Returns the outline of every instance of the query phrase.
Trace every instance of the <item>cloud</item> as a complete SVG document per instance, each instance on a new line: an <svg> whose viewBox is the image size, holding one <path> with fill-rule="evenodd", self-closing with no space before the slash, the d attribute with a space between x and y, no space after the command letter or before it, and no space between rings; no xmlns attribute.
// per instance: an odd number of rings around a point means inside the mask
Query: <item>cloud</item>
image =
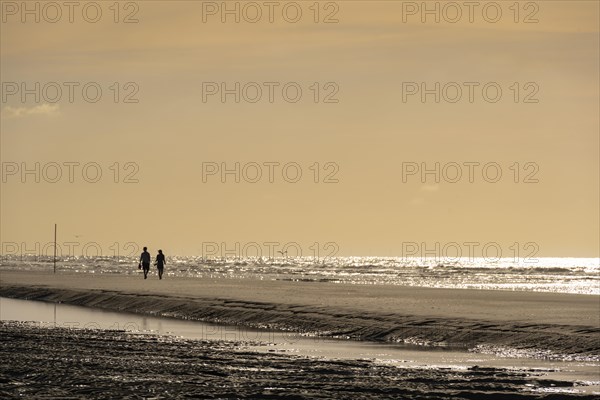
<svg viewBox="0 0 600 400"><path fill-rule="evenodd" d="M438 184L426 184L420 187L420 191L425 192L431 193L436 192L440 190L440 185ZM429 195L422 195L426 197L423 197L420 196L414 197L409 201L410 204L414 206L418 206L422 205L426 203L426 198Z"/></svg>
<svg viewBox="0 0 600 400"><path fill-rule="evenodd" d="M409 203L414 206L419 206L423 204L424 204L425 200L423 198L419 197L414 197L416 198L412 198Z"/></svg>
<svg viewBox="0 0 600 400"><path fill-rule="evenodd" d="M59 104L49 104L46 103L32 107L17 107L5 106L2 115L5 118L20 118L28 116L42 115L49 116L55 116L60 114L59 108Z"/></svg>
<svg viewBox="0 0 600 400"><path fill-rule="evenodd" d="M435 185L425 185L421 186L421 190L423 191L430 192L434 192L438 191L440 187L438 184L433 184Z"/></svg>

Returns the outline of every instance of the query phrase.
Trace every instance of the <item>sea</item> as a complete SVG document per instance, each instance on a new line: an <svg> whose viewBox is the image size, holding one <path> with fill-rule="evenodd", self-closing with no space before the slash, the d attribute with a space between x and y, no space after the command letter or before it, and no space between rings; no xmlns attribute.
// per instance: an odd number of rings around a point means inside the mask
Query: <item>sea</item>
<svg viewBox="0 0 600 400"><path fill-rule="evenodd" d="M440 262L436 259L397 257L329 257L325 259L317 259L313 257L280 257L274 258L254 257L208 258L197 256L167 256L166 276L197 278L228 278L315 282L327 282L339 284L414 286L418 287L525 291L600 295L600 258L536 258L535 261L510 258L491 259L481 258L455 259L451 262ZM68 273L126 275L139 274L137 257L99 256L95 257L73 256L57 258L56 263L57 271ZM0 257L0 271L14 270L35 271L54 271L53 257L29 255L9 255Z"/></svg>

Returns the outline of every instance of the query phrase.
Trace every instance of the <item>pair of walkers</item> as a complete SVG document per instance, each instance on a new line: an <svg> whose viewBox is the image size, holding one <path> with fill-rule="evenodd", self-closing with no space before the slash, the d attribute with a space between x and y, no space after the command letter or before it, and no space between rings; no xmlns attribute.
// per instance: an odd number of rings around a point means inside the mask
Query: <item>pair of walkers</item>
<svg viewBox="0 0 600 400"><path fill-rule="evenodd" d="M147 247L144 247L140 257L139 268L143 270L144 275L144 279L147 279L147 275L149 271L150 267L151 257L150 253L147 251ZM159 250L154 263L158 270L159 279L161 279L164 271L164 265L166 264L165 257L161 250Z"/></svg>

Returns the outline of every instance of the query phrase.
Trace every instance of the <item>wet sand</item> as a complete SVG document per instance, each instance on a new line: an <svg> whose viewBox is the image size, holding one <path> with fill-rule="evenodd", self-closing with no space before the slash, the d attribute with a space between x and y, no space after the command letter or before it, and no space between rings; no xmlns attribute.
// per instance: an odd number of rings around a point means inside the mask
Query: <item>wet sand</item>
<svg viewBox="0 0 600 400"><path fill-rule="evenodd" d="M0 296L59 302L115 310L256 327L266 327L329 336L378 341L388 341L458 346L468 348L496 346L521 349L531 356L552 357L560 359L590 359L600 355L600 304L598 296L566 294L425 288L259 280L253 279L197 279L168 277L160 282L153 274L147 281L137 276L48 273L5 271L0 273Z"/></svg>
<svg viewBox="0 0 600 400"><path fill-rule="evenodd" d="M596 396L564 393L573 388L573 383L546 380L543 373L532 371L513 371L504 369L472 367L463 371L444 369L404 369L377 364L368 360L328 360L273 353L259 353L246 350L245 343L175 339L171 337L135 334L119 331L106 331L40 327L34 324L0 321L0 334L3 342L0 348L0 397L4 399L23 398L143 398L148 399L181 398L262 398L311 399L374 399L387 398L410 399L592 399ZM558 389L562 393L546 393Z"/></svg>

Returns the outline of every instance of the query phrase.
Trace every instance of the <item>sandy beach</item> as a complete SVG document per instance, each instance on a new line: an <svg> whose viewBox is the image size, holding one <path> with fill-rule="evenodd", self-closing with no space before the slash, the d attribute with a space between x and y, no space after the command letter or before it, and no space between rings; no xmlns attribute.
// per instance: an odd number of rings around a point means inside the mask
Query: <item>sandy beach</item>
<svg viewBox="0 0 600 400"><path fill-rule="evenodd" d="M245 350L245 343L236 342L184 340L158 336L133 334L121 331L104 331L55 328L42 328L33 324L0 322L0 333L4 341L0 353L3 361L0 365L0 396L5 399L20 398L136 398L144 399L195 398L377 399L382 398L413 399L573 399L594 398L594 396L564 393L524 392L523 387L533 381L541 389L572 388L573 383L545 379L543 375L534 371L518 372L503 369L471 367L464 371L442 369L398 369L392 366L378 365L368 360L326 360L283 354L259 353Z"/></svg>
<svg viewBox="0 0 600 400"><path fill-rule="evenodd" d="M512 348L523 352L521 356L550 358L561 360L594 360L600 351L597 296L582 295L423 288L244 279L197 279L168 277L160 281L153 275L147 280L133 276L3 271L0 276L0 297L38 300L156 316L286 330L306 334L370 341L408 343L434 347L441 345L475 351L485 348ZM341 359L298 355L259 343L241 340L195 340L119 330L73 329L30 322L1 321L0 327L3 343L0 353L0 397L91 398L123 397L149 399L201 397L206 398L372 399L387 398L410 399L592 399L596 396L580 389L589 383L547 376L547 370L535 368L514 369L471 364L463 368L431 367L398 367L367 358Z"/></svg>
<svg viewBox="0 0 600 400"><path fill-rule="evenodd" d="M551 357L568 360L595 358L600 354L600 304L597 297L588 295L424 288L372 285L348 285L248 279L204 279L168 278L160 281L153 275L147 281L135 276L126 276L5 271L1 275L0 296L56 302L114 310L213 322L288 330L319 335L366 340L449 345L473 349L477 346L500 346L523 350L529 356Z"/></svg>

